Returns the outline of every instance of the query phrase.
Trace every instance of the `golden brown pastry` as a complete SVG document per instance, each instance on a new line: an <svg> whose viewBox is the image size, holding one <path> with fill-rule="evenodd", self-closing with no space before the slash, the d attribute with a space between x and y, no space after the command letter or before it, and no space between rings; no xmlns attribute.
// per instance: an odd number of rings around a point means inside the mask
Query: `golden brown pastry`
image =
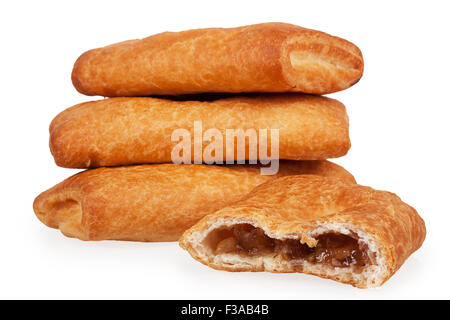
<svg viewBox="0 0 450 320"><path fill-rule="evenodd" d="M353 85L361 78L363 71L363 59L360 50L353 44L345 40L321 32L283 23L265 23L228 29L217 28L192 30L181 32L167 32L151 36L144 39L127 41L88 51L81 55L75 63L72 74L72 82L79 92L88 95L98 95L110 97L125 96L169 95L208 92L300 92L318 94L324 94L343 90Z"/></svg>
<svg viewBox="0 0 450 320"><path fill-rule="evenodd" d="M207 216L183 234L179 243L197 260L215 269L237 271L301 272L335 280L362 288L379 286L392 276L412 253L419 248L424 240L426 232L424 222L413 208L401 201L399 197L392 193L350 183L336 178L307 175L278 178L260 185L236 203Z"/></svg>
<svg viewBox="0 0 450 320"><path fill-rule="evenodd" d="M67 236L88 240L176 241L181 234L204 216L232 203L258 185L273 178L269 176L260 175L259 166L237 165L231 166L163 164L110 168L101 168L82 172L71 177L39 195L35 200L33 207L38 218L49 227L58 228ZM281 161L278 176L297 174L314 174L337 177L350 183L354 182L353 176L340 166L327 161Z"/></svg>
<svg viewBox="0 0 450 320"><path fill-rule="evenodd" d="M257 94L259 95L240 96L210 101L178 101L154 98L114 98L80 104L63 111L50 124L50 148L57 165L70 168L91 168L95 167L150 163L163 163L172 162L171 154L182 138L171 140L175 129L186 129L190 135L191 161L194 161L194 121L200 121L204 136L209 129L216 128L223 137L223 156L221 160L226 161L226 129L254 129L255 135L259 134L261 129L279 129L279 158L295 160L322 160L345 155L350 147L348 128L348 119L345 108L341 103L335 100L323 97L299 94ZM207 146L213 143L204 137L202 147L204 158L200 152L199 160L210 164L215 159L206 152ZM245 139L245 158L237 154L238 144L234 143L234 159L249 159L249 139ZM267 152L268 158L257 155L258 159L269 159L271 154L272 130L267 130L267 139L269 143Z"/></svg>

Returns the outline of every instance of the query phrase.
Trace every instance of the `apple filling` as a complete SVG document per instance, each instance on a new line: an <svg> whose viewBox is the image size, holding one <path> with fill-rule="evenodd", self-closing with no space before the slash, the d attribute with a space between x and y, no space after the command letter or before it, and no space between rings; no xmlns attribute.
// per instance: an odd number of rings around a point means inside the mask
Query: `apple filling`
<svg viewBox="0 0 450 320"><path fill-rule="evenodd" d="M314 247L310 247L306 244L302 244L299 240L290 239L282 240L274 239L267 236L262 229L253 226L249 224L238 224L230 227L220 228L212 231L206 239L216 255L225 254L235 254L251 256L278 256L285 261L318 263L340 268L352 267L356 270L361 269L367 265L371 264L371 258L368 253L368 249L366 245L358 241L358 236L355 234L346 235L333 232L325 233L317 236L317 245Z"/></svg>

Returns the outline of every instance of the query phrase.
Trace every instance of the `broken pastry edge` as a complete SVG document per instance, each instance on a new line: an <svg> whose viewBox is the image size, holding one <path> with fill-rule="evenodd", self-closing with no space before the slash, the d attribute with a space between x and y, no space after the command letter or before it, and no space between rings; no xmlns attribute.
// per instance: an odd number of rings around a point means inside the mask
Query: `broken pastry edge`
<svg viewBox="0 0 450 320"><path fill-rule="evenodd" d="M179 245L189 253L193 258L214 269L235 272L260 272L264 271L275 273L301 273L313 275L337 281L360 288L374 288L382 285L393 273L387 267L391 264L387 261L393 258L388 249L384 247L381 241L377 241L373 236L352 224L336 222L330 223L325 222L315 226L301 226L297 228L298 232L283 233L250 217L239 217L228 215L219 216L207 216L193 227L185 232L179 241ZM344 268L325 266L320 263L311 263L303 259L300 272L298 269L298 265L279 257L275 260L272 255L260 256L245 256L234 253L228 253L216 255L211 248L203 244L208 235L215 230L242 224L248 224L264 231L265 235L275 240L299 240L302 244L306 244L310 247L315 247L318 241L316 237L328 233L335 233L345 235L354 234L358 236L358 242L366 245L368 250L375 259L374 264L364 267L360 273L353 273L353 268Z"/></svg>
<svg viewBox="0 0 450 320"><path fill-rule="evenodd" d="M86 204L79 192L70 188L64 188L64 184L68 178L66 180L43 192L36 197L33 203L33 209L38 220L48 227L59 230L64 236L71 238L76 238L85 241L92 240L89 234L87 217L85 213L86 208L85 207ZM63 192L59 193L59 192L62 187Z"/></svg>
<svg viewBox="0 0 450 320"><path fill-rule="evenodd" d="M328 94L344 90L352 86L358 82L362 76L364 71L364 61L361 50L354 44L347 40L318 31L311 32L307 28L305 32L288 36L284 41L280 49L280 59L283 77L287 83L291 86L293 91L299 91L309 94ZM320 70L321 77L316 76ZM316 75L311 78L311 74Z"/></svg>

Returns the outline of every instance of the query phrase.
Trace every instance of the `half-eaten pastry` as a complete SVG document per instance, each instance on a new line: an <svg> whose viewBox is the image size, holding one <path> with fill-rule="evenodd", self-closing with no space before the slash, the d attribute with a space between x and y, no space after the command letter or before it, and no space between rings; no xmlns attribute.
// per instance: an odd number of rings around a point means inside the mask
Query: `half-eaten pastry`
<svg viewBox="0 0 450 320"><path fill-rule="evenodd" d="M334 178L309 175L283 177L270 181L259 186L236 203L207 216L183 234L180 240L180 245L199 261L215 269L237 271L301 272L335 280L361 288L380 286L395 273L409 256L420 247L424 240L426 231L424 222L414 208L401 201L399 197L392 193L350 183Z"/></svg>

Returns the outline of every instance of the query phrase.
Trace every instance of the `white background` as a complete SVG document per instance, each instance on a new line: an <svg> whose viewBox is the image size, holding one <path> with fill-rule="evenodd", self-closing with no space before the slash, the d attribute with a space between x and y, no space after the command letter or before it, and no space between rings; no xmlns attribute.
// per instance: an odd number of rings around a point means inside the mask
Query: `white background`
<svg viewBox="0 0 450 320"><path fill-rule="evenodd" d="M449 128L450 22L447 1L314 1L142 1L1 1L0 8L1 165L0 298L119 298L178 299L182 298L225 299L333 299L450 298L448 272L450 261L448 246L450 229L449 188ZM286 22L324 31L350 40L361 48L365 61L365 73L360 82L348 90L332 95L347 106L351 128L352 148L347 156L336 161L353 173L360 184L395 192L406 202L414 206L425 220L428 233L424 244L387 283L378 289L362 290L328 280L300 274L230 273L212 270L195 261L175 243L85 242L64 237L58 231L45 227L34 216L31 203L38 194L77 171L55 167L48 146L48 126L53 117L67 107L92 99L78 94L72 86L70 76L73 63L80 54L89 49L128 39L141 38L155 33L205 27L230 27L269 21Z"/></svg>

